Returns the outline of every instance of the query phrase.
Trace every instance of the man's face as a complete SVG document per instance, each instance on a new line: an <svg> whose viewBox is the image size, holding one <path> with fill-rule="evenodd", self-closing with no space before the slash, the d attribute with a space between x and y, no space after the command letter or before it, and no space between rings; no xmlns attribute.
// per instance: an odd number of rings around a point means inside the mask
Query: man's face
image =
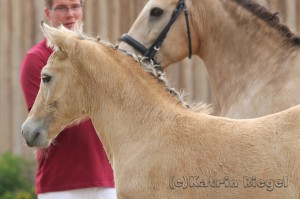
<svg viewBox="0 0 300 199"><path fill-rule="evenodd" d="M53 4L51 9L46 8L45 10L45 14L48 19L53 27L57 27L61 24L65 26L66 28L71 29L74 25L77 20L81 21L83 16L82 6L81 8L80 0L53 0Z"/></svg>

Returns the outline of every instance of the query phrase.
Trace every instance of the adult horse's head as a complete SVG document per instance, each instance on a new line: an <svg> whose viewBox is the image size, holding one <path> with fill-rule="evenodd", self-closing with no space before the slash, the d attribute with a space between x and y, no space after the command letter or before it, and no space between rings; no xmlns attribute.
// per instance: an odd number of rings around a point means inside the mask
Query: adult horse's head
<svg viewBox="0 0 300 199"><path fill-rule="evenodd" d="M144 56L152 59L156 55L157 60L165 67L171 63L178 61L188 56L189 57L197 51L199 44L195 38L193 23L192 25L191 15L187 12L191 10L191 2L186 0L149 0L129 31L128 34L121 35L121 41L120 47L133 52L132 48Z"/></svg>
<svg viewBox="0 0 300 199"><path fill-rule="evenodd" d="M42 28L49 44L55 48L55 52L50 57L47 64L43 69L41 73L41 82L39 91L34 104L26 120L22 126L22 134L25 139L28 146L33 147L47 147L51 142L51 140L69 124L80 118L86 117L86 106L80 97L83 93L83 86L80 80L84 74L81 74L79 67L73 67L76 66L84 65L84 61L76 57L76 52L81 50L76 47L76 41L78 37L75 33L62 27L59 29L52 28L42 23ZM73 77L77 75L76 81ZM76 92L72 91L76 88Z"/></svg>

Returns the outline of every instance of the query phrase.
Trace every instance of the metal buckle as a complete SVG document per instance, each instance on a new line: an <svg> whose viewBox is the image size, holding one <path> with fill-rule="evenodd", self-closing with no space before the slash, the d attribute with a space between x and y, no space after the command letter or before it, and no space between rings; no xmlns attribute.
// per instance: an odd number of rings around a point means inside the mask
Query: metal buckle
<svg viewBox="0 0 300 199"><path fill-rule="evenodd" d="M154 50L157 51L161 50L160 49L160 47L158 48L155 46L154 45Z"/></svg>

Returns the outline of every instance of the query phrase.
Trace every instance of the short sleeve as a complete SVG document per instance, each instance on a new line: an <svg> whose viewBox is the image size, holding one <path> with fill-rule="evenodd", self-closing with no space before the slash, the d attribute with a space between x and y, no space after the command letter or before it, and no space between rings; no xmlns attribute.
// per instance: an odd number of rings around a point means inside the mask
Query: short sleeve
<svg viewBox="0 0 300 199"><path fill-rule="evenodd" d="M20 78L22 90L26 101L28 111L31 111L30 110L33 105L39 89L40 85L40 76L42 68L46 65L47 61L43 56L39 56L38 54L28 53L25 57L21 64Z"/></svg>

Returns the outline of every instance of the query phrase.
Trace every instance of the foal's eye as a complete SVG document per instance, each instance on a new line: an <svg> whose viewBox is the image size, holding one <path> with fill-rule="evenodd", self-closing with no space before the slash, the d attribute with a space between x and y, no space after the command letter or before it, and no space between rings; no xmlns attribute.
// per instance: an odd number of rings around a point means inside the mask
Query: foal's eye
<svg viewBox="0 0 300 199"><path fill-rule="evenodd" d="M51 78L51 76L43 74L42 77L42 81L43 83L47 83L50 82Z"/></svg>
<svg viewBox="0 0 300 199"><path fill-rule="evenodd" d="M160 8L157 7L153 8L150 12L150 16L153 17L160 17L163 13L164 11Z"/></svg>

